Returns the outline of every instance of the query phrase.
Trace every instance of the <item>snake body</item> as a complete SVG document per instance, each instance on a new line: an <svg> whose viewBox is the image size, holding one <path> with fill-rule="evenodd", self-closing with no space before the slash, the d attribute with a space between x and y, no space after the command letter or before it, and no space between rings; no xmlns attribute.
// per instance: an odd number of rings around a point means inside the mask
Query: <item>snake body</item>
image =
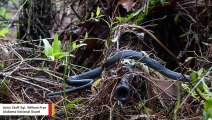
<svg viewBox="0 0 212 120"><path fill-rule="evenodd" d="M189 75L184 75L178 72L175 72L167 68L162 65L157 61L156 60L149 57L140 52L135 51L131 50L124 50L116 53L105 61L102 65L96 68L78 75L71 76L67 78L66 83L70 86L74 86L76 87L72 89L68 89L64 91L61 91L47 94L48 97L53 97L60 96L66 94L70 94L75 92L79 92L86 89L90 88L93 82L96 77L100 76L104 68L108 68L116 63L118 60L126 58L131 59L133 59L143 63L149 67L159 72L165 76L172 79L180 81L186 82L190 81L191 77L190 79Z"/></svg>

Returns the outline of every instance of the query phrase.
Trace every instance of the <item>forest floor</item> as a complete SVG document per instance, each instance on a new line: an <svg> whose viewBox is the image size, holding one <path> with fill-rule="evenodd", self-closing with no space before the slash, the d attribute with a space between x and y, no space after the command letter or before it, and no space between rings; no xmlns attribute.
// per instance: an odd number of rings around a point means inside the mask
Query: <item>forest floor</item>
<svg viewBox="0 0 212 120"><path fill-rule="evenodd" d="M212 28L212 5L211 1L203 0L88 0L42 0L23 0L18 2L13 0L8 0L0 2L0 103L21 103L25 104L32 103L55 103L55 115L52 117L46 116L40 117L18 116L0 116L0 119L110 119L174 119L197 120L201 119L208 120L212 118ZM117 59L114 63L107 62L114 54L122 52L125 50L132 50L157 61L154 65L160 64L159 67L170 69L174 74L178 73L183 75L185 80L181 81L175 80L153 67L146 62L143 63L131 58L121 59ZM103 68L100 74L96 75L93 81L86 90L79 89L75 92L57 97L49 97L48 94L69 89L79 88L77 85L67 85L67 78L72 79L74 75L78 75L88 71L91 71L99 66ZM121 93L116 93L119 86L125 87L127 91L121 90ZM83 79L87 78L91 79L92 72L88 72ZM120 100L119 97L126 97L126 100ZM130 73L131 77L125 77ZM112 65L105 67L107 64Z"/></svg>

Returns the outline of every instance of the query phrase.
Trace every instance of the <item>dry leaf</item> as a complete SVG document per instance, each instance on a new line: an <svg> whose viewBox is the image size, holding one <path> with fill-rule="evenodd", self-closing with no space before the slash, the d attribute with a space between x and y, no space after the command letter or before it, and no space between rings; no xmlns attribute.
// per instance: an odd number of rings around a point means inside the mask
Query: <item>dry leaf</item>
<svg viewBox="0 0 212 120"><path fill-rule="evenodd" d="M95 94L96 93L96 89L95 88L100 84L101 80L102 79L97 79L92 85L91 90L92 94Z"/></svg>

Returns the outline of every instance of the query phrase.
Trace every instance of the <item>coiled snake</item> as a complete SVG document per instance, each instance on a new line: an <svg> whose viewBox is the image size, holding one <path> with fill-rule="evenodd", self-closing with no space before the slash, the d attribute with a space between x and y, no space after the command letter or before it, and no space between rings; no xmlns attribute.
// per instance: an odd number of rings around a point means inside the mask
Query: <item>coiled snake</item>
<svg viewBox="0 0 212 120"><path fill-rule="evenodd" d="M124 58L133 59L143 63L149 67L159 72L165 76L172 79L180 81L187 82L191 80L192 79L188 76L190 75L182 75L181 73L177 72L175 72L167 68L162 65L157 61L156 60L149 57L140 52L135 51L131 50L124 50L116 53L100 66L96 68L78 75L72 76L67 78L66 82L69 86L73 86L76 87L72 89L68 89L64 91L61 91L50 93L47 94L47 97L57 97L65 94L67 95L72 93L79 92L83 90L89 89L94 81L94 78L100 76L104 68L107 68L111 66L119 60Z"/></svg>

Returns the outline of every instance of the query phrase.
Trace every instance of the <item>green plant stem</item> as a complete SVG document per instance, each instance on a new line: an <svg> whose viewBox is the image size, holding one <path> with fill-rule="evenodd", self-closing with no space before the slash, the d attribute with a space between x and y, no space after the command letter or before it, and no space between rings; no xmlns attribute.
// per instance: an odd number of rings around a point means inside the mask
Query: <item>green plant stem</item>
<svg viewBox="0 0 212 120"><path fill-rule="evenodd" d="M64 72L63 79L65 85L67 83L65 82L67 78L66 75L68 73L70 65L70 56L72 49L71 45L72 46L71 42L72 38L71 40L72 37L71 36L69 42L68 40L69 47L68 45L69 53L68 54L70 55L66 56L67 60L66 58L66 66ZM68 112L67 109L68 111L67 104L67 103L65 99L64 100L64 104L66 116L66 119L70 118L69 117ZM66 89L64 85L63 89L65 92ZM66 94L64 94L64 98L66 98Z"/></svg>
<svg viewBox="0 0 212 120"><path fill-rule="evenodd" d="M180 106L181 97L180 90L180 84L178 81L176 85L177 85L177 98L176 105L174 111L174 120L177 120L177 111L179 110Z"/></svg>

